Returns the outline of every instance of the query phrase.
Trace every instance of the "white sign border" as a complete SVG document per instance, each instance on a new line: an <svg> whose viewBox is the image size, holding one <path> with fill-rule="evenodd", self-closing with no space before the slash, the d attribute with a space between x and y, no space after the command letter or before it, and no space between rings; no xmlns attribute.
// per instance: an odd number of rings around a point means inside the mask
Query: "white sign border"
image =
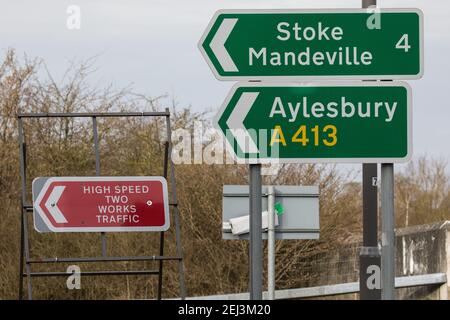
<svg viewBox="0 0 450 320"><path fill-rule="evenodd" d="M33 209L40 217L44 222L50 231L59 233L64 232L140 232L144 232L167 231L170 226L170 215L167 180L161 176L145 176L141 177L137 176L132 176L128 177L122 176L99 176L79 177L75 177L49 177L44 184L37 197L33 201ZM63 182L68 181L132 181L157 181L161 182L163 191L164 210L165 222L164 226L134 227L58 227L54 227L53 225L46 215L37 204L39 204L46 193L51 183L56 182L57 181ZM38 229L36 225L36 219L33 219L34 229L40 233L44 233L43 231ZM38 177L33 180L33 187L36 180L44 177Z"/></svg>
<svg viewBox="0 0 450 320"><path fill-rule="evenodd" d="M213 125L223 136L228 148L232 154L233 160L240 164L253 164L258 163L263 164L316 163L404 163L410 161L413 152L412 135L413 130L412 111L412 91L410 86L407 82L401 81L370 81L366 82L360 81L332 82L327 82L237 82L231 89L213 120ZM218 123L226 108L230 102L238 88L245 87L306 87L304 86L317 87L384 87L404 87L407 92L407 148L407 156L400 158L281 158L277 159L269 158L239 158L234 151L234 147L227 138Z"/></svg>

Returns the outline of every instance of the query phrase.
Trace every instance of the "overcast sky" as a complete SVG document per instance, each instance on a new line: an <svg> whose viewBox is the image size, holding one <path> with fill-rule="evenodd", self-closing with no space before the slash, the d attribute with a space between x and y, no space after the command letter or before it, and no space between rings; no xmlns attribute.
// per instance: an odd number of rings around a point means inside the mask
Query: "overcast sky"
<svg viewBox="0 0 450 320"><path fill-rule="evenodd" d="M96 82L112 83L118 88L132 84L136 91L156 96L166 93L174 95L179 103L185 105L190 104L196 110L217 109L223 101L233 82L225 82L216 80L197 48L197 43L214 12L222 8L359 8L362 0L269 1L201 0L118 0L0 0L0 49L2 54L9 48L15 48L19 54L25 53L45 59L50 71L58 77L68 67L68 61L78 61L97 56L96 65L98 69ZM413 151L415 156L426 154L430 156L450 159L450 144L447 140L450 136L450 105L448 101L450 68L450 0L378 0L378 7L418 7L424 12L425 28L425 72L422 79L409 81L413 90ZM66 26L67 15L66 10L69 5L78 5L81 10L81 30L68 30Z"/></svg>

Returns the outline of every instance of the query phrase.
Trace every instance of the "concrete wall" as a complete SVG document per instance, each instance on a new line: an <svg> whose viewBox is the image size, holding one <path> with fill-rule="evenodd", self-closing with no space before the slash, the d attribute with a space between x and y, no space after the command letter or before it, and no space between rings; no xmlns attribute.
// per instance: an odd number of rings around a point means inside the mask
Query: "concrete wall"
<svg viewBox="0 0 450 320"><path fill-rule="evenodd" d="M446 273L450 281L450 221L405 228L396 230L396 276L420 275L434 273ZM306 287L359 281L359 252L361 243L355 243L330 252L323 253L299 262L297 266L297 279L309 279L299 282L295 287ZM426 286L396 289L396 295L397 299L448 299L449 286L447 281L447 286ZM359 299L358 295L347 295L336 298Z"/></svg>
<svg viewBox="0 0 450 320"><path fill-rule="evenodd" d="M450 279L450 221L445 222L399 229L396 233L396 255L397 259L396 264L396 276L402 276L417 275L435 273L447 273L447 279ZM421 297L426 298L437 298L441 297L447 299L449 286L447 282L447 288L442 288L438 289L431 287L407 288L397 291L398 298L405 299Z"/></svg>

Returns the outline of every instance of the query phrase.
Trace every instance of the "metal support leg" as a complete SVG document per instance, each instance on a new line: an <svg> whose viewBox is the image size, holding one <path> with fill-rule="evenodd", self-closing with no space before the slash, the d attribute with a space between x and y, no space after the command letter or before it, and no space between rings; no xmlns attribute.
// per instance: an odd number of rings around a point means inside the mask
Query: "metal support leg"
<svg viewBox="0 0 450 320"><path fill-rule="evenodd" d="M97 123L97 119L94 115L94 117L92 117L93 123L93 136L94 144L95 160L96 176L100 176L100 160L99 149L98 132ZM101 232L101 248L102 256L106 256L107 249L106 234L105 232Z"/></svg>
<svg viewBox="0 0 450 320"><path fill-rule="evenodd" d="M23 299L23 276L24 266L23 268L24 260L24 226L23 214L21 215L20 228L20 248L19 269L19 284L18 299L21 300ZM23 208L23 204L21 204L22 209Z"/></svg>
<svg viewBox="0 0 450 320"><path fill-rule="evenodd" d="M267 242L268 248L268 300L275 300L275 211L274 207L275 199L275 194L273 186L268 186L268 220L269 218L268 225L268 244Z"/></svg>
<svg viewBox="0 0 450 320"><path fill-rule="evenodd" d="M391 300L395 299L395 236L394 229L395 225L394 204L394 167L392 163L381 165L381 201L382 223L382 300Z"/></svg>
<svg viewBox="0 0 450 320"><path fill-rule="evenodd" d="M181 235L180 220L179 213L177 205L174 209L175 224L176 234L176 238L177 256L181 256L183 255L182 251L181 242ZM186 297L185 279L184 274L184 263L182 258L178 262L179 275L180 283L180 296L183 301Z"/></svg>
<svg viewBox="0 0 450 320"><path fill-rule="evenodd" d="M177 256L183 257L181 242L181 232L179 212L177 204L176 184L175 177L175 170L174 165L172 161L171 154L172 150L171 135L171 129L170 116L167 116L166 119L167 132L168 148L168 165L170 165L170 181L172 192L172 203L174 203L174 218L175 222L176 242L176 246ZM183 301L186 296L185 280L184 275L184 262L181 258L178 263L179 274L180 288L180 296ZM168 108L166 108L166 112L170 114Z"/></svg>
<svg viewBox="0 0 450 320"><path fill-rule="evenodd" d="M250 249L250 300L262 300L262 192L261 169L261 164L249 164L250 174Z"/></svg>
<svg viewBox="0 0 450 320"><path fill-rule="evenodd" d="M159 266L158 271L159 269L158 280L158 284L157 299L160 300L162 299L162 292L163 272L163 260L160 260L159 262ZM164 232L160 232L160 242L159 255L162 256L163 256L164 252Z"/></svg>
<svg viewBox="0 0 450 320"><path fill-rule="evenodd" d="M24 210L22 210L23 219L24 235L24 239L25 261L25 267L27 278L28 299L32 301L32 282L30 274L31 274L31 266L29 262L30 258L29 246L28 229L28 220L27 215L28 213Z"/></svg>
<svg viewBox="0 0 450 320"><path fill-rule="evenodd" d="M162 293L163 271L163 260L160 260L159 263L158 286L157 297L158 301L162 299ZM167 180L168 172L168 160L169 145L168 141L166 141L164 151L164 159L163 175ZM160 248L159 252L160 256L163 256L164 250L164 232L160 232Z"/></svg>
<svg viewBox="0 0 450 320"><path fill-rule="evenodd" d="M31 271L31 267L29 262L30 258L29 244L28 233L28 225L27 212L24 208L24 204L26 203L26 145L24 136L23 131L23 127L22 118L18 118L18 127L19 153L19 161L21 181L21 227L23 232L21 234L21 252L23 249L24 253L21 257L20 268L21 266L21 277L20 281L19 296L22 292L23 278L23 259L25 259L25 267L27 278L28 299L32 301L32 284L30 275Z"/></svg>

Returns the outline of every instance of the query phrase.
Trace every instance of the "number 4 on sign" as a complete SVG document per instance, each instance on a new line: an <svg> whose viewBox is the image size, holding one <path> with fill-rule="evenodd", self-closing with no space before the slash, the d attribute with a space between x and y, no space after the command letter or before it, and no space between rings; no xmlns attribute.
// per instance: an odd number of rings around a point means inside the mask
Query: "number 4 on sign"
<svg viewBox="0 0 450 320"><path fill-rule="evenodd" d="M402 49L406 52L408 52L411 47L409 44L408 39L408 34L403 34L402 36L397 43L395 47L397 49Z"/></svg>

